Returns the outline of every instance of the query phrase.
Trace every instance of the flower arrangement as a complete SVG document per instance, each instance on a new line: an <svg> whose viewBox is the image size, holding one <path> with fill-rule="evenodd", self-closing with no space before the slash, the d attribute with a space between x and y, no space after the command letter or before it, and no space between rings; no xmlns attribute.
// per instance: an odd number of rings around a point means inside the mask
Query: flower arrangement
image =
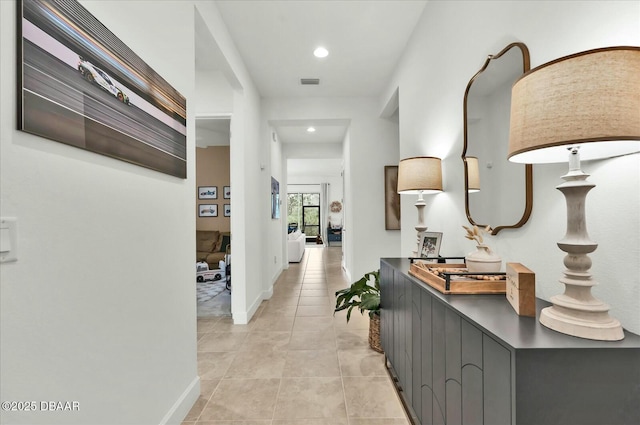
<svg viewBox="0 0 640 425"><path fill-rule="evenodd" d="M462 226L466 231L465 237L476 242L476 251L470 253L465 256L465 261L468 271L476 273L499 272L501 268L502 262L501 257L491 250L491 248L483 243L484 239L483 234L491 234L491 227L487 226L482 229L475 225L472 227Z"/></svg>
<svg viewBox="0 0 640 425"><path fill-rule="evenodd" d="M467 234L464 237L470 240L474 240L478 246L483 245L484 237L483 239L483 234L491 234L492 228L488 225L483 228L479 228L475 225L471 228L463 225L462 227L466 230Z"/></svg>

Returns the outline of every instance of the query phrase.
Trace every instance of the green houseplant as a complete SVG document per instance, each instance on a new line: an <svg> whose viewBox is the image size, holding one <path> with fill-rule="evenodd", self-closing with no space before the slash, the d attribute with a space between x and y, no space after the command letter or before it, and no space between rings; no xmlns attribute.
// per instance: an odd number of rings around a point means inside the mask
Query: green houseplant
<svg viewBox="0 0 640 425"><path fill-rule="evenodd" d="M362 315L367 310L370 318L369 335L369 344L371 348L379 352L383 352L380 343L380 289L379 270L366 273L362 278L355 282L349 287L336 292L336 304L334 313L343 310L347 310L347 322L349 322L353 308L358 308Z"/></svg>

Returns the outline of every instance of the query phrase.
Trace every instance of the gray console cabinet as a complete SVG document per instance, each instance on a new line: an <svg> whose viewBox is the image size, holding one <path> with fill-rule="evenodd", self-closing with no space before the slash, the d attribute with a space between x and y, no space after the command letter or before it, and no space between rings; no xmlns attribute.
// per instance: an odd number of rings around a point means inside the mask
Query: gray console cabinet
<svg viewBox="0 0 640 425"><path fill-rule="evenodd" d="M552 331L539 324L538 319L518 316L503 295L443 295L407 273L410 264L408 259L381 259L381 339L387 363L409 415L415 424L481 424L492 425L515 424L558 424L567 425L640 424L640 336L626 332L624 341L612 342L592 341L569 336ZM538 311L549 304L537 299Z"/></svg>

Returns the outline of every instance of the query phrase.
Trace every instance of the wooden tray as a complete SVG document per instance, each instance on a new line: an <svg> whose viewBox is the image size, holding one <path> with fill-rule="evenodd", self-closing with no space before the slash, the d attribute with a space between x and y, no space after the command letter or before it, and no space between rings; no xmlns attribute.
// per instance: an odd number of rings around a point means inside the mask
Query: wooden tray
<svg viewBox="0 0 640 425"><path fill-rule="evenodd" d="M415 261L410 266L409 273L428 285L436 289L443 294L506 294L506 284L505 273L489 273L481 275L486 279L479 279L467 272L466 264L454 264L430 263ZM442 277L429 270L436 269L443 270ZM502 280L486 280L484 280L498 277ZM451 272L444 271L451 268Z"/></svg>

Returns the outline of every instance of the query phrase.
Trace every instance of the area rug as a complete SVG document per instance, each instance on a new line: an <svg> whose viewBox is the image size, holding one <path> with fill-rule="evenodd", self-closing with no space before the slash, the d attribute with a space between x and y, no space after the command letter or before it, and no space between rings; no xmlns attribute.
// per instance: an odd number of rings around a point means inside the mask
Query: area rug
<svg viewBox="0 0 640 425"><path fill-rule="evenodd" d="M225 290L226 282L225 278L217 281L213 281L197 282L197 302L202 303L211 300Z"/></svg>

